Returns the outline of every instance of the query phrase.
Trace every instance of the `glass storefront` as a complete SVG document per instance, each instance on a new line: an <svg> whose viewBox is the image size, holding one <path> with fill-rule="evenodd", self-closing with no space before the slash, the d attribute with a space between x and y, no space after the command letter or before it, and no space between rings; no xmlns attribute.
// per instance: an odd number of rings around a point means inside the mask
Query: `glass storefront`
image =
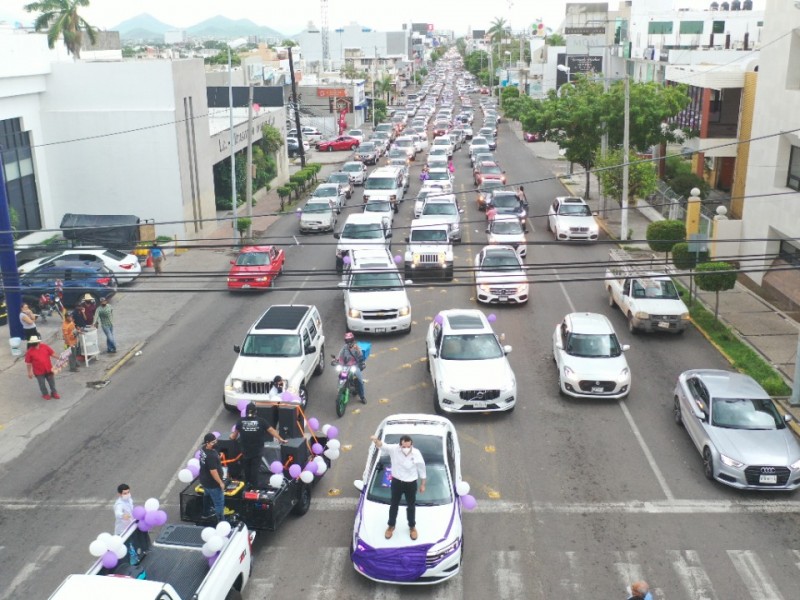
<svg viewBox="0 0 800 600"><path fill-rule="evenodd" d="M31 231L39 230L42 226L29 132L22 130L20 118L0 120L0 148L6 184L6 191L11 212L12 225L19 236L25 235Z"/></svg>

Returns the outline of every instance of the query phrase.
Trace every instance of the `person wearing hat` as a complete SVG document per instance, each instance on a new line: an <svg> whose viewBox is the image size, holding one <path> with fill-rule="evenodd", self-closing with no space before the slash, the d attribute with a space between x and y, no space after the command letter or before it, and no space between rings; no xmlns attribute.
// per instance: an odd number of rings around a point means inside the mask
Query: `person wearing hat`
<svg viewBox="0 0 800 600"><path fill-rule="evenodd" d="M55 351L45 343L42 343L38 336L31 336L27 343L27 350L25 356L25 362L27 366L28 378L32 379L35 377L39 386L43 400L57 399L61 399L56 389L52 364L52 357L56 356Z"/></svg>
<svg viewBox="0 0 800 600"><path fill-rule="evenodd" d="M117 353L113 327L113 309L108 303L107 298L100 298L100 306L95 313L93 323L96 328L99 324L103 331L106 338L108 353Z"/></svg>
<svg viewBox="0 0 800 600"><path fill-rule="evenodd" d="M258 477L264 445L268 434L281 443L286 443L276 429L269 424L267 420L257 414L257 405L251 401L246 408L246 416L238 420L233 431L230 436L231 441L238 439L242 454L242 466L243 478L248 489L254 489L258 483Z"/></svg>
<svg viewBox="0 0 800 600"><path fill-rule="evenodd" d="M224 493L225 485L221 476L222 468L219 454L215 449L217 438L213 433L207 433L204 437L199 459L200 465L199 481L204 490L203 501L203 520L210 520L216 518L217 522L222 521L224 517Z"/></svg>
<svg viewBox="0 0 800 600"><path fill-rule="evenodd" d="M87 321L88 324L93 324L95 320L95 313L97 309L97 305L95 299L91 294L87 293L82 299L82 303L84 307Z"/></svg>

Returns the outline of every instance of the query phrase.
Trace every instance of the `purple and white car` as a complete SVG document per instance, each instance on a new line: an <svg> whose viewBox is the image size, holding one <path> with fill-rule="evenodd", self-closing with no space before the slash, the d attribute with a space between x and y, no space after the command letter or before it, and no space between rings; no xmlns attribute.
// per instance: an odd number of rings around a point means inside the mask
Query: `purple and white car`
<svg viewBox="0 0 800 600"><path fill-rule="evenodd" d="M416 497L416 526L419 537L415 542L410 539L403 498L398 515L395 532L391 539L385 539L390 503L391 467L389 458L371 443L363 478L354 482L360 494L351 543L351 558L356 571L374 581L405 585L423 585L440 583L457 575L461 567L463 542L462 513L457 487L463 491L467 484L461 480L460 448L455 428L449 420L443 417L425 414L399 414L388 417L381 422L375 435L385 443L398 443L401 435L409 435L425 460L427 476L425 492Z"/></svg>

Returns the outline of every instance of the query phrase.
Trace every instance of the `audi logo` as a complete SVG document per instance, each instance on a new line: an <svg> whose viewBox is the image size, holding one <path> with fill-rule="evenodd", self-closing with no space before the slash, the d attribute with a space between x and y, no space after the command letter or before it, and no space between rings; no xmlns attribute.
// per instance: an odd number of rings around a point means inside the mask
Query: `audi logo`
<svg viewBox="0 0 800 600"><path fill-rule="evenodd" d="M775 467L761 467L760 472L763 474L773 474L777 471Z"/></svg>

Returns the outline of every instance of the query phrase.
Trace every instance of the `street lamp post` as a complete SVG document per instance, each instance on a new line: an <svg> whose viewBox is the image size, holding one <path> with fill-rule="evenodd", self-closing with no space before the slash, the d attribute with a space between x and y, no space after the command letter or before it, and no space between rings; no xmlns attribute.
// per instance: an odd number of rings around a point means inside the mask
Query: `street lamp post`
<svg viewBox="0 0 800 600"><path fill-rule="evenodd" d="M569 66L565 65L557 65L557 70L558 70L565 73L567 78L567 83L571 83L571 70Z"/></svg>

